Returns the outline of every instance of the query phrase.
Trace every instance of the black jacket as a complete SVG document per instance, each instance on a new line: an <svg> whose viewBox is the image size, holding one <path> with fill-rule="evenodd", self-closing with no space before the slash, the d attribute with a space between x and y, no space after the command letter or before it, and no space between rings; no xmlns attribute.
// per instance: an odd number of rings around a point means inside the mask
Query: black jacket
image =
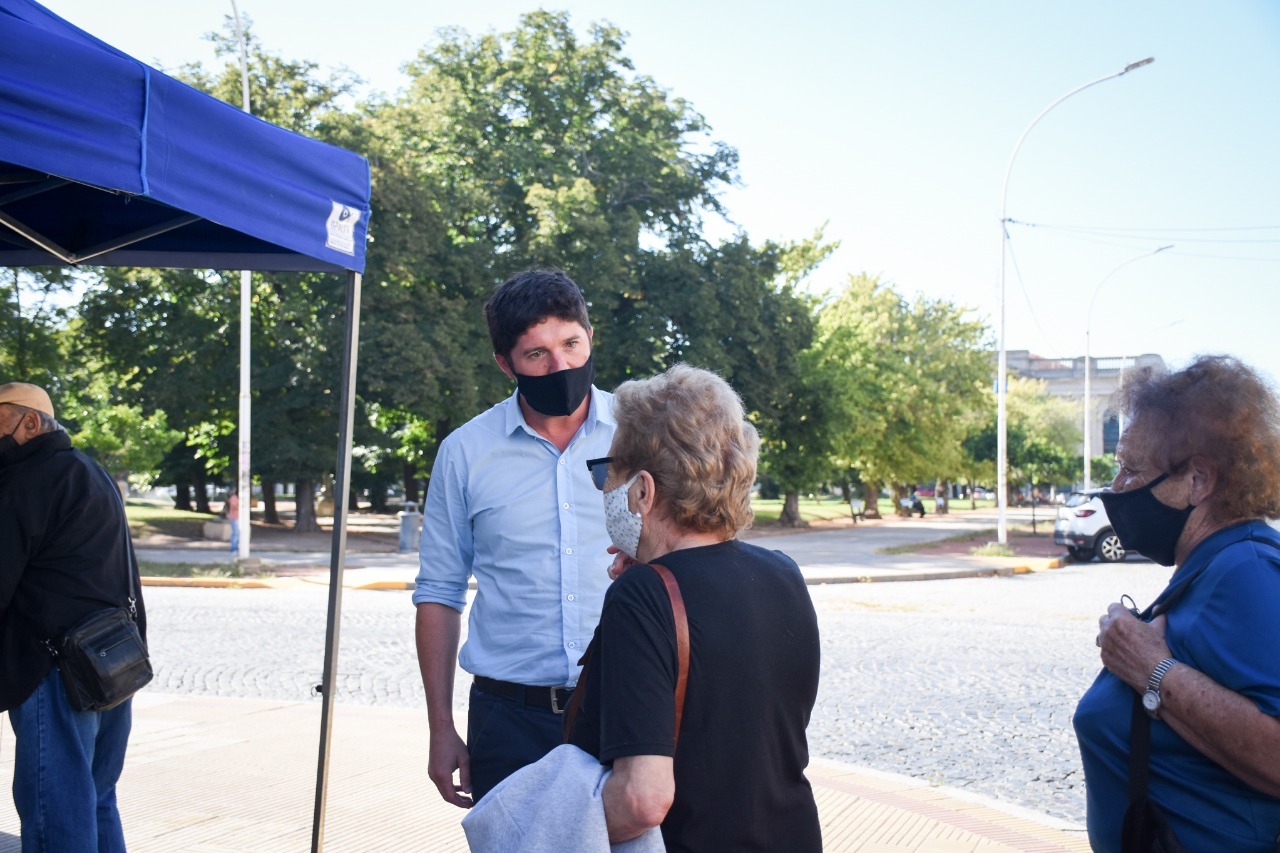
<svg viewBox="0 0 1280 853"><path fill-rule="evenodd" d="M65 431L47 432L0 456L0 712L23 703L53 668L53 659L43 644L45 639L55 639L91 611L127 604L130 571L133 575L139 626L145 638L145 618L136 562L129 562L128 531L119 495L109 478L91 459L73 449Z"/></svg>

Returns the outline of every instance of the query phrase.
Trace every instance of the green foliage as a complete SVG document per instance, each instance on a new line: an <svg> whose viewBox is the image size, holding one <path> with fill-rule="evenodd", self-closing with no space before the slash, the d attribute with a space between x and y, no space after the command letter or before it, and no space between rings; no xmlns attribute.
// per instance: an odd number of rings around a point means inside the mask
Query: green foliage
<svg viewBox="0 0 1280 853"><path fill-rule="evenodd" d="M1090 470L1091 478L1096 487L1109 484L1115 477L1118 471L1118 464L1114 453L1108 453L1103 455L1092 457Z"/></svg>
<svg viewBox="0 0 1280 853"><path fill-rule="evenodd" d="M56 401L60 394L60 382L66 368L58 335L67 318L64 295L74 283L68 271L52 268L19 269L0 270L0 377L5 381L27 381L44 387Z"/></svg>
<svg viewBox="0 0 1280 853"><path fill-rule="evenodd" d="M1031 484L1070 482L1078 477L1081 465L1077 449L1081 438L1075 404L1071 400L1049 395L1044 381L1015 376L1010 378L1006 398L1007 415L1007 458L1010 481ZM971 432L963 439L962 448L970 461L971 469L980 467L990 472L987 482L994 480L994 465L997 454L997 426L995 418L995 394L988 391L988 415L984 421L971 427Z"/></svg>
<svg viewBox="0 0 1280 853"><path fill-rule="evenodd" d="M710 248L698 238L703 212L720 210L717 192L735 179L736 152L708 139L706 123L691 107L633 69L620 30L599 24L579 39L565 14L540 11L525 15L516 31L475 37L452 28L408 65L409 86L394 102L370 105L367 125L374 189L363 345L362 393L378 404L419 414L434 422L439 436L510 392L510 383L494 367L480 307L496 284L523 267L558 266L568 270L587 292L596 333L597 370L605 387L683 359L706 364L721 335L705 333L687 304L698 301L708 313L743 298L749 308L773 274L768 252L756 252L744 242ZM699 285L691 295L679 289L690 281ZM702 351L690 352L687 341L696 339Z"/></svg>
<svg viewBox="0 0 1280 853"><path fill-rule="evenodd" d="M915 482L958 473L961 463L958 447L964 420L979 403L989 370L985 328L961 307L943 300L917 298L913 303L873 276L851 276L845 288L820 308L816 341L804 360L809 385L826 408L829 462L855 470L868 482Z"/></svg>
<svg viewBox="0 0 1280 853"><path fill-rule="evenodd" d="M85 386L69 405L64 406L59 415L76 447L92 456L105 468L117 477L126 477L135 484L144 488L150 486L165 454L182 437L181 433L168 427L164 410L145 415L139 407L115 399L104 374L90 370L78 373L78 378L87 379Z"/></svg>
<svg viewBox="0 0 1280 853"><path fill-rule="evenodd" d="M535 11L510 32L479 35L448 29L406 66L407 87L395 98L353 104L354 76L275 56L248 34L252 112L268 121L369 155L374 191L363 301L353 481L380 494L394 478L426 475L441 437L512 390L494 365L481 308L494 286L519 269L562 266L582 285L589 299L599 384L605 388L685 362L715 370L737 389L763 438L761 477L792 497L830 480L896 483L962 476L979 467L990 370L986 330L962 308L944 300L908 299L873 277L857 276L822 304L804 293L806 279L835 249L819 229L803 240L754 242L742 233L716 245L702 235L705 217L724 215L718 195L737 180L737 152L712 137L707 122L692 106L634 68L621 31L601 23L576 34L567 14ZM158 468L170 482L195 484L225 476L233 465L238 393L239 275L222 271L112 270L90 275L71 334L58 337L65 321L28 298L63 287L59 274L41 273L19 288L0 284L23 308L0 316L0 369L62 377L61 358L91 366L100 383L83 374L67 384L80 436L130 472ZM332 470L345 294L335 278L308 274L255 274L252 279L253 462L263 481L317 482ZM236 41L229 29L211 37L226 63L213 71L194 64L181 70L188 82L238 106L241 94ZM1055 470L1062 439L1045 425L1026 426L1026 470Z"/></svg>

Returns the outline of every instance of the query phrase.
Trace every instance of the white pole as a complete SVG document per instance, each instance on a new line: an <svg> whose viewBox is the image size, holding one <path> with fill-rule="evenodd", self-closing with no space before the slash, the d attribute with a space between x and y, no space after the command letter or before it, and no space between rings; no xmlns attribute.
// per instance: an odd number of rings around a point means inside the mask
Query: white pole
<svg viewBox="0 0 1280 853"><path fill-rule="evenodd" d="M250 342L252 284L250 271L242 269L240 287L240 376L238 426L238 472L237 487L239 498L239 515L234 523L238 526L239 538L237 560L246 560L250 557L251 515L253 502L251 486L251 411ZM251 114L246 43L236 2L231 0L240 55L243 111Z"/></svg>
<svg viewBox="0 0 1280 853"><path fill-rule="evenodd" d="M1084 486L1085 491L1091 490L1091 436L1095 420L1092 416L1091 407L1090 377L1091 345L1091 319L1096 298L1103 285L1119 270L1136 261L1173 248L1173 243L1150 251L1141 253L1122 262L1108 272L1095 288L1088 307L1086 322L1085 345L1084 426L1083 460Z"/></svg>
<svg viewBox="0 0 1280 853"><path fill-rule="evenodd" d="M1121 76L1131 71L1154 62L1154 58L1148 58L1128 65L1122 70L1091 81L1068 92L1051 103L1036 116L1019 137L1009 160L1003 183L1000 224L1001 248L998 323L998 357L996 382L997 394L997 461L998 543L1007 544L1007 405L1006 294L1007 214L1007 196L1010 175L1021 145L1034 126L1052 109L1070 97L1101 82Z"/></svg>
<svg viewBox="0 0 1280 853"><path fill-rule="evenodd" d="M1091 375L1090 354L1090 326L1087 322L1086 327L1084 365L1084 393L1083 408L1084 412L1083 429L1083 488L1087 493L1091 488L1091 442L1092 426L1094 421L1091 410L1091 398L1090 379Z"/></svg>

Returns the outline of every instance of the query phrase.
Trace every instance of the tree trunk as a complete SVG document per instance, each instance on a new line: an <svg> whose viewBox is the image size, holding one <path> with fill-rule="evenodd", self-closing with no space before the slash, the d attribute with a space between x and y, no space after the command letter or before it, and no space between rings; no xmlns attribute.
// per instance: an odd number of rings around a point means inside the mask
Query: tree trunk
<svg viewBox="0 0 1280 853"><path fill-rule="evenodd" d="M799 496L797 492L787 492L784 496L784 501L779 520L781 526L794 528L809 526L800 516L798 502Z"/></svg>
<svg viewBox="0 0 1280 853"><path fill-rule="evenodd" d="M353 513L359 511L358 495L355 488L349 488L348 511Z"/></svg>
<svg viewBox="0 0 1280 853"><path fill-rule="evenodd" d="M204 473L201 469L196 475L195 480L195 491L196 511L202 513L211 513L208 497L207 481Z"/></svg>
<svg viewBox="0 0 1280 853"><path fill-rule="evenodd" d="M412 502L420 504L418 489L418 480L414 466L406 460L403 466L403 475L404 497L405 502Z"/></svg>
<svg viewBox="0 0 1280 853"><path fill-rule="evenodd" d="M386 513L388 509L387 496L387 491L385 488L377 487L370 490L369 494L370 498L371 511L379 514Z"/></svg>
<svg viewBox="0 0 1280 853"><path fill-rule="evenodd" d="M321 529L317 522L313 482L308 479L298 479L296 486L296 517L294 531L300 533L319 532Z"/></svg>
<svg viewBox="0 0 1280 853"><path fill-rule="evenodd" d="M276 500L275 482L264 481L262 486L264 509L264 522L270 524L279 524L280 522Z"/></svg>
<svg viewBox="0 0 1280 853"><path fill-rule="evenodd" d="M903 501L907 496L906 486L904 484L894 483L891 488L892 494L894 514L900 517L911 517L911 510L903 505Z"/></svg>
<svg viewBox="0 0 1280 853"><path fill-rule="evenodd" d="M192 511L192 500L190 483L186 481L175 482L174 508L177 510L188 511Z"/></svg>
<svg viewBox="0 0 1280 853"><path fill-rule="evenodd" d="M878 482L866 482L864 485L864 500L865 504L864 517L871 519L881 519L882 517L879 512L878 505L880 486Z"/></svg>

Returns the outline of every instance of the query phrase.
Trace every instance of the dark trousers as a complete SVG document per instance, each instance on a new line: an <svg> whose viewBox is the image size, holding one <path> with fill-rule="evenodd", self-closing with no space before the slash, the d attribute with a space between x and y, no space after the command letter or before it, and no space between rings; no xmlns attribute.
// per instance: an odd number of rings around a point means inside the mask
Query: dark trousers
<svg viewBox="0 0 1280 853"><path fill-rule="evenodd" d="M13 800L21 821L22 851L123 853L126 847L116 801L116 784L122 770L131 726L131 699L106 712L75 711L69 703L57 668L44 679L29 698L8 712L16 738L13 784Z"/></svg>
<svg viewBox="0 0 1280 853"><path fill-rule="evenodd" d="M473 684L470 690L467 740L470 762L473 800L477 802L504 779L522 767L535 762L563 742L563 716L554 713L549 709L533 708L483 692Z"/></svg>

